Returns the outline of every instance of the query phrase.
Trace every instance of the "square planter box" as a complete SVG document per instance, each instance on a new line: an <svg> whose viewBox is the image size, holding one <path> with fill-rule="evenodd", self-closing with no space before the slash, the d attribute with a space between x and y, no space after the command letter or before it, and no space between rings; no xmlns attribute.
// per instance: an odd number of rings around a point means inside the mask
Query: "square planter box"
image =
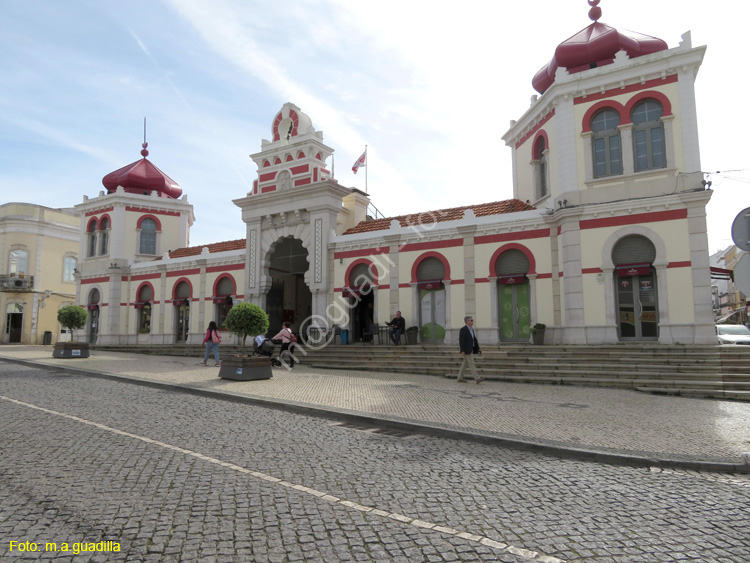
<svg viewBox="0 0 750 563"><path fill-rule="evenodd" d="M272 378L271 357L256 357L232 356L222 359L222 364L220 368L219 377L223 379L242 381L266 379Z"/></svg>
<svg viewBox="0 0 750 563"><path fill-rule="evenodd" d="M53 357L58 358L88 358L90 355L88 343L66 342L59 342L55 344L53 352Z"/></svg>

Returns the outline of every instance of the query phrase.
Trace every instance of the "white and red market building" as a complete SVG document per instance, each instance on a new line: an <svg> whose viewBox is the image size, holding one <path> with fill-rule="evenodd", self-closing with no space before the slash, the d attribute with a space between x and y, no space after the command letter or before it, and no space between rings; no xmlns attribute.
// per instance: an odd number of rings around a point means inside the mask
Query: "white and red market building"
<svg viewBox="0 0 750 563"><path fill-rule="evenodd" d="M399 309L410 325L418 326L423 342L455 343L465 315L472 315L483 343L528 342L532 324L547 324L547 343L592 344L647 341L690 344L715 344L705 207L710 198L701 169L694 84L706 47L693 47L688 33L675 48L656 38L618 30L598 21L602 12L594 5L590 25L558 46L552 59L532 79L537 95L528 110L512 122L503 138L513 154L513 200L378 219L368 218L369 195L338 184L325 165L333 153L306 114L289 102L271 119L271 140L262 140L260 152L251 155L258 172L250 193L234 201L246 226L246 238L190 248L188 240L195 211L177 184L148 160L145 145L142 159L104 177L105 191L75 206L83 220L76 299L91 312L86 333L91 341L108 344L201 342L209 320L221 323L235 302L254 302L269 312L273 331L286 319L299 328L336 325L357 342L373 323L387 323Z"/></svg>

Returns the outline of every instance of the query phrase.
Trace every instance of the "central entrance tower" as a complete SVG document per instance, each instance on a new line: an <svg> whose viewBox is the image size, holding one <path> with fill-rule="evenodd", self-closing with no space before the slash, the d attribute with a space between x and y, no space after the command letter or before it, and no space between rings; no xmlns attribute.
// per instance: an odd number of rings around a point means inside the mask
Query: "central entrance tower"
<svg viewBox="0 0 750 563"><path fill-rule="evenodd" d="M247 300L272 313L270 331L278 330L282 321L290 321L297 330L308 317L313 317L313 324L325 324L329 283L328 244L337 227L337 218L342 209L342 199L352 192L332 179L325 163L334 150L324 144L322 132L315 130L309 117L292 103L286 103L275 116L271 128L272 140L262 140L261 152L251 155L258 168L258 176L246 197L233 201L242 211L242 219L246 224L247 246L245 270L246 287L244 292Z"/></svg>

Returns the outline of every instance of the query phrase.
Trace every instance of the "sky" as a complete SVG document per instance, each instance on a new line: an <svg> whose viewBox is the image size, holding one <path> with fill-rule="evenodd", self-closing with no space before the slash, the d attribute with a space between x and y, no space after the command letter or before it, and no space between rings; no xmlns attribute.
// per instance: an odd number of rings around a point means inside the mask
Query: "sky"
<svg viewBox="0 0 750 563"><path fill-rule="evenodd" d="M247 196L257 170L249 155L260 151L262 139L270 139L272 120L286 101L300 107L336 154L326 162L342 185L368 191L373 204L384 217L513 198L511 151L500 138L529 107L534 74L550 60L557 45L590 24L587 0L544 0L513 2L467 0L442 4L420 0L302 0L286 1L232 0L0 0L0 202L21 201L57 208L74 206L104 189L100 180L108 173L140 159L144 116L147 120L148 159L178 183L194 207L196 220L191 231L190 246L245 238L245 226L232 200ZM747 92L744 38L750 18L750 4L736 0L725 1L711 9L702 3L671 0L601 0L601 23L662 38L672 49L690 29L693 45L708 47L696 84L702 170L710 173L713 195L707 209L710 252L732 245L731 222L750 203L750 162L744 136L750 128L750 114L742 109ZM355 176L350 168L368 145L367 187L363 168Z"/></svg>

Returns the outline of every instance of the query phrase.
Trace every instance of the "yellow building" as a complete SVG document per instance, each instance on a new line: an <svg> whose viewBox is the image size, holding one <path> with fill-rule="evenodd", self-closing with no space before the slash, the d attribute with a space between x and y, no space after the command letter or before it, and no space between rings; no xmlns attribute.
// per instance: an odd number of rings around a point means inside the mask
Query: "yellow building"
<svg viewBox="0 0 750 563"><path fill-rule="evenodd" d="M2 343L45 344L45 333L50 344L71 338L57 323L57 312L61 306L75 304L76 283L75 276L77 266L80 235L80 218L74 209L53 209L38 205L23 203L8 203L0 206L0 295L0 310L4 311Z"/></svg>

